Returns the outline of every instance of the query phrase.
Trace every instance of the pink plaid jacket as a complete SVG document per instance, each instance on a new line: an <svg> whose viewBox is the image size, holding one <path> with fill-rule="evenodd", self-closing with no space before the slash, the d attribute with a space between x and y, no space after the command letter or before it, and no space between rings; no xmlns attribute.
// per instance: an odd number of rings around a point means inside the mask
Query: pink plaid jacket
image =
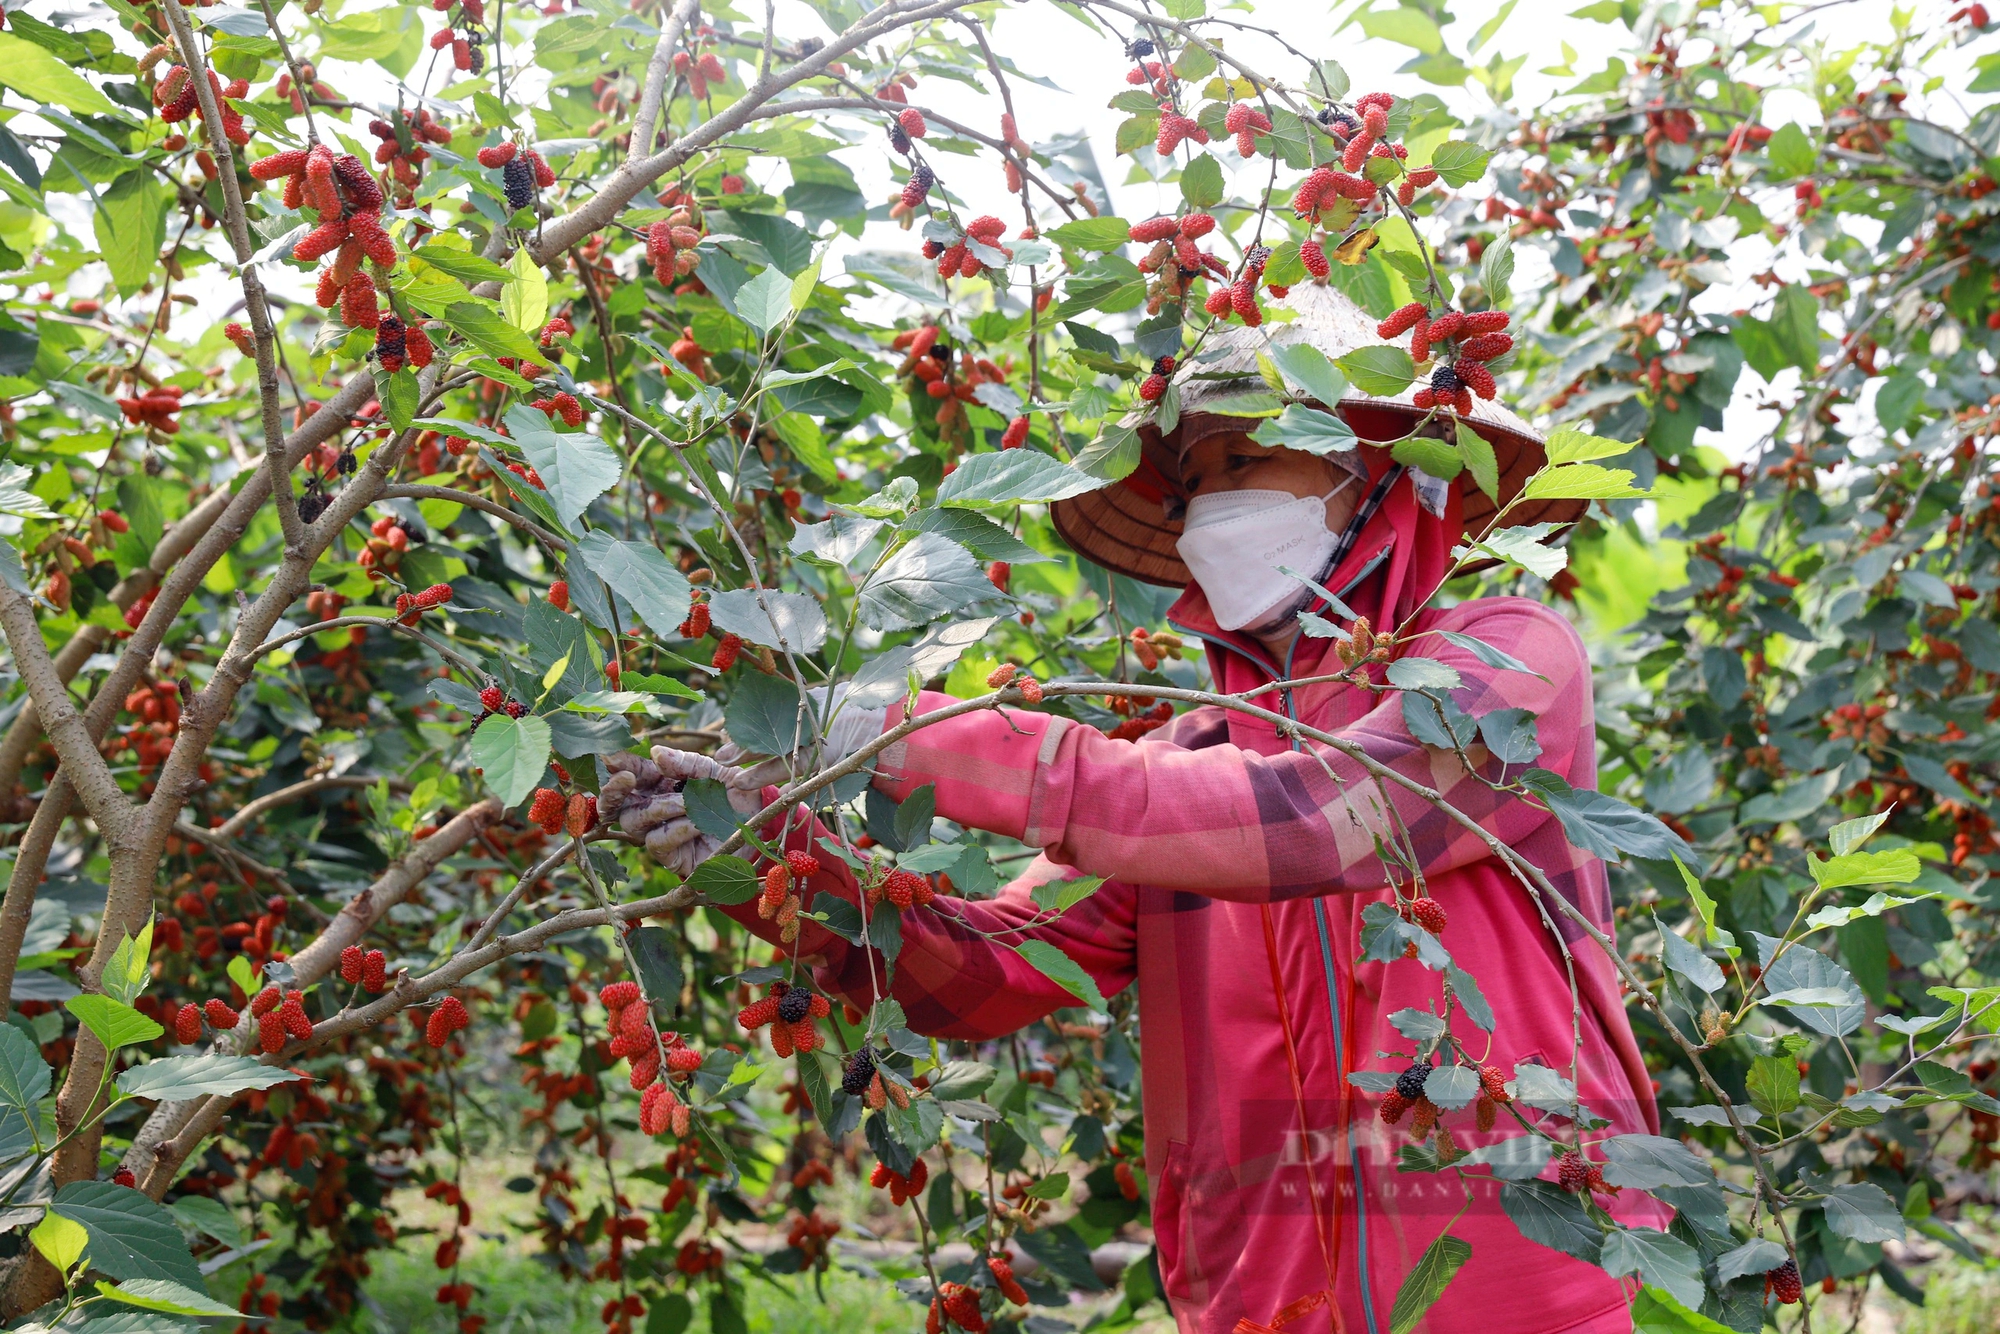
<svg viewBox="0 0 2000 1334"><path fill-rule="evenodd" d="M1398 1173L1403 1132L1375 1116L1380 1100L1349 1085L1349 1071L1400 1069L1411 1046L1386 1020L1401 1008L1441 1006L1440 975L1414 962L1356 964L1362 908L1392 897L1375 845L1395 814L1420 854L1429 892L1450 916L1442 941L1498 1015L1488 1060L1503 1067L1531 1059L1569 1072L1572 1006L1564 963L1530 896L1466 832L1399 788L1378 785L1343 756L1295 749L1270 723L1215 708L1195 708L1135 745L1045 713L974 713L924 729L882 754L883 786L897 797L934 783L938 815L1045 850L1000 896L905 913L892 990L916 1032L965 1040L995 1039L1078 1001L988 934L1033 920L1032 886L1083 872L1110 881L1056 922L1004 937L1050 941L1091 973L1107 996L1138 983L1147 1180L1164 1284L1181 1331L1221 1334L1327 1291L1334 1300L1285 1328L1386 1334L1396 1288L1424 1249L1448 1224L1472 1255L1420 1328L1439 1333L1483 1328L1513 1334L1629 1330L1624 1289L1600 1269L1524 1240L1500 1209L1496 1185L1479 1185L1467 1210L1455 1176ZM1414 628L1472 633L1543 674L1498 670L1434 635L1412 650L1455 666L1467 685L1456 698L1473 715L1514 706L1539 714L1540 763L1586 789L1596 783L1590 666L1575 630L1556 612L1528 600L1495 597L1419 614ZM1454 756L1423 748L1405 728L1398 695L1323 684L1253 700L1359 743L1375 758L1432 786L1542 868L1559 891L1609 931L1610 907L1603 865L1570 845L1551 815L1473 782ZM1575 952L1582 1007L1581 1098L1622 1131L1657 1131L1651 1089L1608 962L1588 944ZM1210 665L1222 692L1254 691L1274 679L1250 641L1218 632L1196 590L1175 607L1175 624L1210 641ZM810 924L798 943L825 988L866 1004L872 975L864 952ZM1507 1134L1478 1135L1469 1108L1444 1118L1462 1148ZM814 888L855 897L852 878L835 862ZM1477 1053L1490 1039L1460 1017L1455 1031ZM919 713L950 702L925 693Z"/></svg>

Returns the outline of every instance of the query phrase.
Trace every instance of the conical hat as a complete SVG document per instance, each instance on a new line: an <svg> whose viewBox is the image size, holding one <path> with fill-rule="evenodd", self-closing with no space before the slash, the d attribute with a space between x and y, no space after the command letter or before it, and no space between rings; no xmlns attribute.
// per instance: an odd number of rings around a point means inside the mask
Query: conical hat
<svg viewBox="0 0 2000 1334"><path fill-rule="evenodd" d="M1192 577L1174 548L1182 529L1180 518L1168 519L1167 501L1180 497L1180 441L1192 424L1199 430L1258 396L1270 401L1256 361L1259 352L1297 342L1307 342L1333 361L1363 347L1390 344L1376 334L1377 321L1336 288L1306 283L1274 303L1296 312L1296 319L1254 328L1233 324L1213 335L1200 355L1175 370L1182 411L1174 431L1164 438L1149 421L1141 425L1141 463L1135 472L1116 484L1052 504L1051 517L1058 531L1079 554L1108 569L1149 583L1181 587ZM1476 399L1466 422L1493 446L1498 466L1500 503L1496 505L1465 471L1451 484L1460 488L1464 533L1483 537L1500 508L1513 499L1545 459L1542 437L1528 422L1495 400ZM1411 402L1422 379L1395 396L1369 395L1349 386L1335 409L1366 446L1401 438L1426 414ZM1588 507L1583 500L1526 501L1508 514L1507 526L1574 523ZM1263 422L1244 417L1239 428L1254 432ZM1408 334L1392 342L1407 348Z"/></svg>

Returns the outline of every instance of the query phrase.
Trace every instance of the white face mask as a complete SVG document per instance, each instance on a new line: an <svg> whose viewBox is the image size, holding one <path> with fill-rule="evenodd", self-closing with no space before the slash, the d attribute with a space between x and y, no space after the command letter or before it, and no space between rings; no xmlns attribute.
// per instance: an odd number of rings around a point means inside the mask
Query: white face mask
<svg viewBox="0 0 2000 1334"><path fill-rule="evenodd" d="M1175 547L1204 591L1221 630L1261 630L1277 624L1306 602L1311 591L1301 579L1279 572L1278 566L1318 574L1335 549L1338 538L1326 525L1326 503L1356 479L1350 475L1322 497L1296 497L1285 491L1258 489L1216 492L1194 497L1188 502L1183 532Z"/></svg>

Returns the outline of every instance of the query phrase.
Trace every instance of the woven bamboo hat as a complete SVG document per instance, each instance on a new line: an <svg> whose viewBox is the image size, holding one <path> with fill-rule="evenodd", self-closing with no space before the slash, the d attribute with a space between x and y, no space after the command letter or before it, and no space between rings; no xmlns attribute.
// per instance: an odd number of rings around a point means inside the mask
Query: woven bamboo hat
<svg viewBox="0 0 2000 1334"><path fill-rule="evenodd" d="M1277 403L1257 368L1258 351L1304 341L1333 361L1357 349L1392 342L1407 347L1408 335L1385 341L1376 334L1377 321L1336 288L1307 283L1275 303L1296 312L1296 319L1255 328L1234 324L1216 334L1202 355L1176 369L1181 411L1174 429L1163 437L1151 422L1141 425L1141 463L1131 475L1104 488L1052 504L1053 525L1075 551L1103 567L1148 583L1184 587L1192 576L1175 549L1182 532L1180 462L1187 443L1222 430L1256 431L1271 408ZM1495 400L1476 399L1467 423L1493 446L1499 473L1498 505L1464 471L1451 485L1459 487L1464 534L1483 537L1500 508L1512 500L1545 460L1542 437L1528 422ZM1362 448L1403 437L1426 414L1411 403L1420 379L1394 397L1367 394L1350 387L1333 407L1360 439ZM1508 514L1508 527L1548 522L1566 528L1588 508L1584 500L1548 500L1523 503Z"/></svg>

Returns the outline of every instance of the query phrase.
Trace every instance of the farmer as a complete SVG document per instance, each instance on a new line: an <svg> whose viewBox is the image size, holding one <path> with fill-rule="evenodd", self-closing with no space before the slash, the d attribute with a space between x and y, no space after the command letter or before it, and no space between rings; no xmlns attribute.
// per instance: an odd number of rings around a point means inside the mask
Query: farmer
<svg viewBox="0 0 2000 1334"><path fill-rule="evenodd" d="M1427 894L1448 918L1439 940L1493 1010L1491 1038L1458 1012L1452 1031L1506 1075L1524 1061L1571 1073L1572 993L1564 953L1545 916L1572 942L1581 1044L1575 1054L1582 1102L1622 1132L1658 1133L1651 1089L1608 960L1460 825L1336 751L1284 737L1268 718L1199 706L1133 744L1049 713L979 710L915 732L877 755L877 786L895 799L933 784L938 816L1038 846L1043 854L994 900L947 899L905 914L892 991L916 1032L960 1040L994 1040L1078 1001L1010 948L1026 936L1056 944L1110 995L1138 981L1148 1188L1164 1286L1182 1332L1271 1329L1386 1334L1399 1281L1446 1226L1472 1250L1423 1328L1513 1334L1629 1330L1625 1290L1603 1270L1523 1238L1484 1182L1465 1211L1456 1175L1397 1172L1410 1123L1385 1124L1380 1093L1362 1093L1348 1074L1405 1069L1413 1046L1388 1017L1408 1008L1441 1012L1442 973L1411 961L1359 963L1363 910ZM1404 722L1403 696L1339 681L1334 638L1301 636L1299 612L1349 622L1291 570L1312 576L1380 634L1401 627L1396 651L1446 662L1464 679L1453 698L1472 716L1512 707L1534 714L1540 764L1586 790L1596 785L1590 664L1570 623L1536 601L1492 597L1427 611L1465 533L1481 534L1496 509L1464 473L1448 484L1400 467L1383 447L1423 416L1406 402L1347 393L1339 410L1363 443L1320 454L1253 441L1259 422L1227 414L1262 390L1254 358L1265 337L1308 340L1331 358L1379 340L1364 313L1330 288L1295 290L1293 323L1221 335L1222 356L1183 373L1179 422L1164 438L1147 428L1142 465L1119 485L1054 506L1054 523L1079 554L1133 578L1186 587L1168 621L1206 646L1214 688L1361 745L1369 756L1431 787L1540 869L1559 894L1609 933L1611 908L1603 864L1572 846L1546 810L1480 783L1453 753L1420 745ZM604 796L661 859L685 872L717 845L681 817L673 777L721 776L746 815L771 794L757 773L657 747L654 765L625 755ZM794 946L823 990L867 1006L883 963L808 920ZM1494 446L1505 500L1542 461L1539 439L1514 414L1482 401L1470 421ZM990 939L1038 916L1030 888L1077 874L1107 876L1106 885L1053 922ZM901 709L839 711L829 748L848 753L902 720ZM1460 1150L1509 1136L1510 1118L1482 1136L1469 1107L1442 1120ZM1435 631L1462 631L1533 669L1498 669ZM857 897L848 869L822 852L814 892ZM1581 506L1519 506L1507 522L1570 522ZM1384 842L1414 853L1423 882L1377 858ZM789 846L816 851L819 832L793 819ZM1475 744L1468 755L1489 778L1502 767ZM731 911L768 936L772 927L746 905ZM1630 1221L1665 1226L1661 1217L1618 1209ZM919 714L952 702L925 691Z"/></svg>

